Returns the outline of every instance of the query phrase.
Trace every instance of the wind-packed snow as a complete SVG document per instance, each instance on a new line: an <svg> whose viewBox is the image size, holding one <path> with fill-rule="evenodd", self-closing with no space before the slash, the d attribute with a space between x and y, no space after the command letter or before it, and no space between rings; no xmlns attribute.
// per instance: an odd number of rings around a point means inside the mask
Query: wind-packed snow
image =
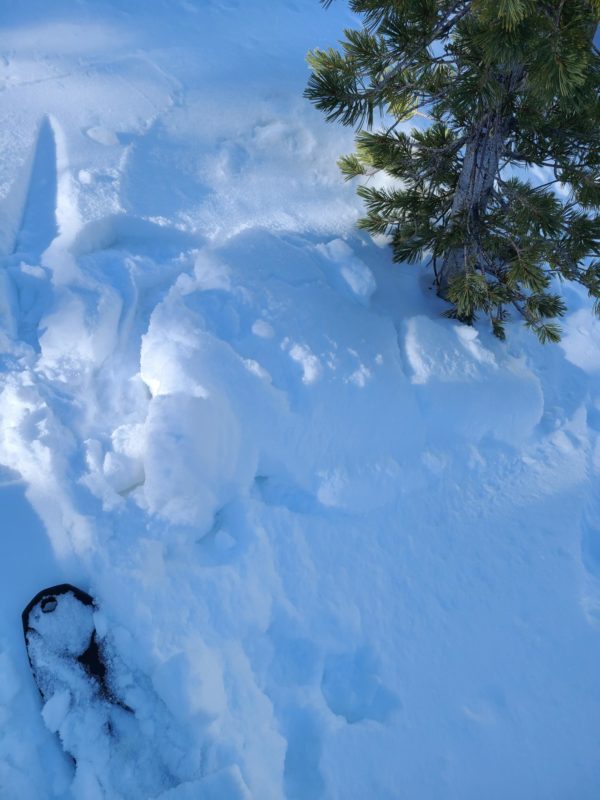
<svg viewBox="0 0 600 800"><path fill-rule="evenodd" d="M600 789L600 328L583 293L564 287L570 309L561 345L543 347L516 322L503 344L486 331L446 320L424 269L391 264L389 251L354 230L361 203L337 172L336 157L352 149L352 132L330 125L302 99L308 48L331 46L352 18L341 0L325 12L316 0L53 0L4 0L0 14L0 256L0 797L4 800L284 800L592 800ZM65 581L95 597L94 625L109 650L117 694L130 711L62 690L43 706L29 669L21 627L20 611L40 589Z"/></svg>

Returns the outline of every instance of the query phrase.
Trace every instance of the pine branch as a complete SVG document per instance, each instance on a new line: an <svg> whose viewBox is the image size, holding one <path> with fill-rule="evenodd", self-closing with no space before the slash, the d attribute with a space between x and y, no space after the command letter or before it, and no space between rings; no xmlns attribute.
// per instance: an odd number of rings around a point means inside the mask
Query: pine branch
<svg viewBox="0 0 600 800"><path fill-rule="evenodd" d="M450 19L440 20L437 26L430 32L427 43L422 42L399 61L394 66L381 81L377 82L368 92L373 95L381 91L397 76L413 63L415 58L422 49L430 46L434 41L445 38L456 25L469 11L473 0L459 0L449 12L452 16Z"/></svg>
<svg viewBox="0 0 600 800"><path fill-rule="evenodd" d="M504 339L508 308L513 307L542 342L558 341L561 329L552 321L566 312L562 298L548 290L553 279L576 281L586 288L600 314L600 218L593 209L600 208L600 151L596 145L600 122L600 50L590 40L600 14L599 0L349 0L351 10L363 16L363 30L347 31L342 52L313 53L313 75L306 95L330 118L359 127L356 153L339 160L344 177L369 177L379 171L399 181L392 190L358 186L368 212L358 225L371 233L391 234L394 260L414 262L426 258L433 269L438 292L452 303L447 315L472 324L479 313L487 315L495 335ZM554 178L538 182L506 177L503 171L510 164L550 169ZM398 124L425 107L431 124L424 129L401 130ZM391 116L391 123L379 133L369 131L376 110ZM571 194L566 200L552 190L560 182Z"/></svg>

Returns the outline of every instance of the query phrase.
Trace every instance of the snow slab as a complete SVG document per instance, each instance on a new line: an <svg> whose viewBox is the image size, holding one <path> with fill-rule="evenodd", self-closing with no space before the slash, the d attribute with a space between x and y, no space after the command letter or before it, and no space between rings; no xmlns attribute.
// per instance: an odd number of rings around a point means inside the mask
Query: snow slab
<svg viewBox="0 0 600 800"><path fill-rule="evenodd" d="M334 165L352 146L352 132L327 124L302 98L308 48L332 46L352 19L343 1L324 12L316 0L133 0L79 1L5 0L0 15L3 49L0 65L0 439L0 797L7 800L91 799L346 800L596 799L600 782L600 349L600 338L586 298L571 290L562 346L544 348L516 324L501 344L482 327L468 328L441 317L442 307L418 268L391 264L389 252L354 231L361 204ZM117 694L130 712L58 693L43 709L25 655L19 612L39 589L62 582L74 583L97 598L94 626L109 649ZM80 755L75 766L61 746Z"/></svg>

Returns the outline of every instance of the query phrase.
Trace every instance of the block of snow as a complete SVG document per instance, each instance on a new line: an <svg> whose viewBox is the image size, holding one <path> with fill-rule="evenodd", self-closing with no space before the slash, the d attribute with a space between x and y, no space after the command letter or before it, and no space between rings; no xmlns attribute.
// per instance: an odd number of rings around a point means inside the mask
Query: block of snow
<svg viewBox="0 0 600 800"><path fill-rule="evenodd" d="M560 345L567 359L585 372L592 374L600 373L600 320L590 313L589 309L581 309L567 317L563 324L564 333Z"/></svg>
<svg viewBox="0 0 600 800"><path fill-rule="evenodd" d="M419 388L421 407L427 419L430 430L443 438L454 435L465 436L477 440L487 435L508 443L520 445L530 436L542 417L544 402L539 379L518 360L505 355L500 365L495 355L481 343L478 333L474 328L443 320L434 320L424 316L411 317L406 323L404 343L406 356L413 384Z"/></svg>

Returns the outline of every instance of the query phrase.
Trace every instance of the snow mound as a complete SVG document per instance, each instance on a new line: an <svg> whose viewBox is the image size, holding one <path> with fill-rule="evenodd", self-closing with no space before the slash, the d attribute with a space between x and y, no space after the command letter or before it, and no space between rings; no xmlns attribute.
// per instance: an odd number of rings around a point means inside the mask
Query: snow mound
<svg viewBox="0 0 600 800"><path fill-rule="evenodd" d="M418 390L428 417L439 424L436 434L442 438L445 429L450 428L452 436L463 435L474 441L490 436L517 446L529 439L541 419L544 409L543 391L539 380L534 373L523 364L523 360L502 356L500 362L491 350L482 345L477 330L463 325L450 325L421 316L409 319L406 323L405 347L413 384L423 388ZM499 395L504 399L502 403L496 402Z"/></svg>

